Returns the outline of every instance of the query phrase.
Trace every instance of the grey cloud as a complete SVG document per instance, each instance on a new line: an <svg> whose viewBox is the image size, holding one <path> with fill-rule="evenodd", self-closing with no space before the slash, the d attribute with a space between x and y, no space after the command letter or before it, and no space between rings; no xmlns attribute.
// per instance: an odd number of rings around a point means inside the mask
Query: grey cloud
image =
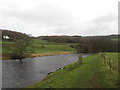
<svg viewBox="0 0 120 90"><path fill-rule="evenodd" d="M56 26L69 24L72 23L72 19L73 17L68 13L63 10L62 10L58 7L54 5L52 5L48 3L44 3L42 4L41 4L37 7L32 10L27 10L21 11L18 9L13 9L3 10L1 14L5 17L10 17L8 18L13 17L15 17L21 19L22 19L29 22L36 23L36 22L39 23L44 23L48 25Z"/></svg>
<svg viewBox="0 0 120 90"><path fill-rule="evenodd" d="M84 30L84 33L87 33L96 35L99 34L97 35L102 34L100 35L105 34L111 34L119 32L118 31L118 25L117 27L118 23L118 21L117 23L118 19L117 15L113 14L114 13L110 13L106 15L95 19L90 23L93 23L93 26Z"/></svg>
<svg viewBox="0 0 120 90"><path fill-rule="evenodd" d="M113 22L118 19L117 15L113 13L110 13L104 16L102 16L100 17L95 19L93 22L97 24L98 23L108 23Z"/></svg>
<svg viewBox="0 0 120 90"><path fill-rule="evenodd" d="M63 10L57 6L47 3L41 3L40 5L35 8L28 10L23 10L16 7L15 9L14 6L10 8L11 7L7 8L1 10L3 11L0 11L0 20L2 17L2 21L4 21L0 23L0 25L3 25L3 27L7 27L11 29L12 28L16 30L20 30L19 29L26 32L27 33L31 33L35 35L46 34L65 34L69 35L68 34L88 35L104 34L108 34L113 32L117 32L117 15L110 13L106 15L99 17L93 20L88 22L83 26L81 24L73 22L75 19L72 15Z"/></svg>
<svg viewBox="0 0 120 90"><path fill-rule="evenodd" d="M74 25L76 24L72 25L74 24L68 26L56 28L55 34L56 33L58 33L65 34L63 33L68 34L73 34L88 35L97 35L101 34L99 35L106 34L110 34L117 33L118 29L117 31L117 15L110 13L109 14L99 17L93 20L88 22L89 23L84 23L87 24L83 26L80 24L78 24ZM85 28L82 28L83 27Z"/></svg>
<svg viewBox="0 0 120 90"><path fill-rule="evenodd" d="M47 3L41 3L40 5L35 8L28 10L20 10L17 8L11 8L3 9L1 13L2 17L2 19L5 23L7 19L8 21L9 19L9 23L13 25L13 29L15 28L15 24L17 24L21 30L21 28L24 28L22 29L26 31L24 32L30 32L34 30L36 30L36 32L44 33L49 34L50 32L50 34L54 33L57 34L63 31L64 34L64 31L68 31L67 30L73 23L74 18L71 15L60 8L54 5ZM26 25L19 24L23 22ZM30 31L27 30L32 30ZM5 26L4 24L3 26ZM72 26L71 28L73 28Z"/></svg>
<svg viewBox="0 0 120 90"><path fill-rule="evenodd" d="M66 26L57 27L55 30L56 35L57 33L62 34L80 34L81 29L80 24L74 23L75 24L71 24Z"/></svg>

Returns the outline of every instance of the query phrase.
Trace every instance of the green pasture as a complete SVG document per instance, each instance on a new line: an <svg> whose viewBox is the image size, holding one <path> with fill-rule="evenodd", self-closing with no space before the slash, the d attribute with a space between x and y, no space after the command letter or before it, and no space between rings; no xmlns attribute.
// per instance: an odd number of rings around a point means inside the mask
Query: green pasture
<svg viewBox="0 0 120 90"><path fill-rule="evenodd" d="M75 49L70 47L70 45L78 45L76 43L72 44L74 43L61 43L49 42L45 40L35 39L33 39L33 45L32 50L33 48L34 53L41 53L45 52L43 53L48 52L76 52L76 50ZM15 42L0 42L2 45L2 53L5 54L11 54L13 52L15 44Z"/></svg>

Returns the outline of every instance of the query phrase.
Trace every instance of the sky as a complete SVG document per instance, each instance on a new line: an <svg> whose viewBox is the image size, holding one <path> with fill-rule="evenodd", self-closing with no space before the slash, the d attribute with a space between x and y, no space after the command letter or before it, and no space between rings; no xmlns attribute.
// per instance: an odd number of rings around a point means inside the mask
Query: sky
<svg viewBox="0 0 120 90"><path fill-rule="evenodd" d="M34 36L55 35L76 35L87 36L100 35L104 35L117 34L118 32L118 1L120 0L0 0L0 29L4 29L16 31L24 33L33 35Z"/></svg>

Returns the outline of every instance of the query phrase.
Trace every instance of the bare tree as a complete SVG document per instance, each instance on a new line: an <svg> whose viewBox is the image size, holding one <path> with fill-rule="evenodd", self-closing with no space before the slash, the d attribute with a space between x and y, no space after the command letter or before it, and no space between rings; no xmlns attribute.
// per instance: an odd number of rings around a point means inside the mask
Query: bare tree
<svg viewBox="0 0 120 90"><path fill-rule="evenodd" d="M27 56L25 55L29 55L33 52L33 48L31 47L33 47L31 38L29 37L22 37L24 38L20 38L16 40L15 49L14 47L13 56L11 57L15 58L20 59L21 62L23 60L21 59Z"/></svg>

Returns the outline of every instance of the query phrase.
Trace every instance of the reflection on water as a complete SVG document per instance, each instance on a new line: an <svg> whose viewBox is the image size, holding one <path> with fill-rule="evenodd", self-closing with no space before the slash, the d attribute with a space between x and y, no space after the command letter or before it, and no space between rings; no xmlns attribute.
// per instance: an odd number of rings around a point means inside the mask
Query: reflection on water
<svg viewBox="0 0 120 90"><path fill-rule="evenodd" d="M6 60L2 61L2 87L5 88L22 88L32 84L36 82L38 82L45 78L49 72L52 72L59 68L62 68L68 64L70 64L78 60L78 55L80 54L69 54L67 55L59 55L53 56L41 57L31 58L23 59L23 62L21 62L18 60ZM87 55L85 54L82 56L84 57Z"/></svg>

